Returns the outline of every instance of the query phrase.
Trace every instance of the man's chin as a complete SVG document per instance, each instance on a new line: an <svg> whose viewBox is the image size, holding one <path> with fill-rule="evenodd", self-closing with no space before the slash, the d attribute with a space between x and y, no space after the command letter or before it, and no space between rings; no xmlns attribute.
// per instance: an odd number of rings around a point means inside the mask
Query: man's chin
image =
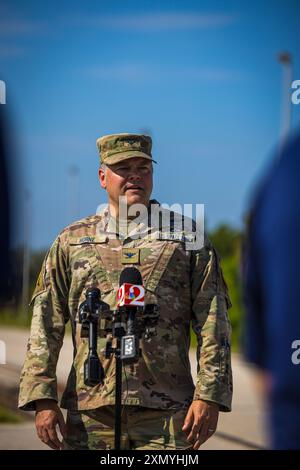
<svg viewBox="0 0 300 470"><path fill-rule="evenodd" d="M142 204L146 206L147 206L149 201L146 199L144 194L126 194L127 205L130 207L135 204Z"/></svg>

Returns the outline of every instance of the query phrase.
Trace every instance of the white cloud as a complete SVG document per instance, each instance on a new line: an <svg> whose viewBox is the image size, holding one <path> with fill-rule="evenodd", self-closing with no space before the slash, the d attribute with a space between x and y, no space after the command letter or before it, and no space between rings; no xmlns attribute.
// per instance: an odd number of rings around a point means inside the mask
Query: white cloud
<svg viewBox="0 0 300 470"><path fill-rule="evenodd" d="M21 57L27 54L27 50L26 48L22 46L5 45L1 46L0 44L0 59L7 58L12 58Z"/></svg>
<svg viewBox="0 0 300 470"><path fill-rule="evenodd" d="M20 12L15 9L13 9L7 5L0 5L0 37L1 41L0 50L0 61L27 56L30 49L28 46L21 45L17 45L17 43L28 37L39 35L39 36L44 35L49 31L49 24L45 21L35 20L28 18L21 17Z"/></svg>
<svg viewBox="0 0 300 470"><path fill-rule="evenodd" d="M84 153L89 149L96 152L96 143L87 138L85 138L68 134L60 134L62 135L54 134L49 138L49 134L39 134L35 134L27 135L27 134L23 136L22 146L27 148L31 151L40 154L42 151L46 142L48 149L50 148L52 153L62 155L60 154L64 152L69 154L73 154Z"/></svg>
<svg viewBox="0 0 300 470"><path fill-rule="evenodd" d="M100 79L106 79L119 80L160 82L163 80L177 79L186 80L194 80L206 82L228 82L237 81L242 78L240 73L229 69L198 66L191 67L187 66L178 67L174 66L148 65L135 63L137 64L127 64L105 65L96 66L85 69L84 73L93 78Z"/></svg>
<svg viewBox="0 0 300 470"><path fill-rule="evenodd" d="M120 65L113 65L99 66L91 67L86 70L86 73L93 78L104 79L136 80L149 78L149 68L139 64L122 64ZM150 78L153 73L150 68Z"/></svg>
<svg viewBox="0 0 300 470"><path fill-rule="evenodd" d="M39 33L44 31L45 26L42 22L32 21L24 19L10 18L0 18L0 36L11 37L21 36L30 34L34 34Z"/></svg>
<svg viewBox="0 0 300 470"><path fill-rule="evenodd" d="M235 22L237 17L227 14L206 14L187 12L158 12L156 13L129 14L119 15L104 15L79 19L79 23L83 25L87 25L99 27L107 29L122 30L128 30L138 32L151 32L175 30L196 29L217 28L227 26Z"/></svg>

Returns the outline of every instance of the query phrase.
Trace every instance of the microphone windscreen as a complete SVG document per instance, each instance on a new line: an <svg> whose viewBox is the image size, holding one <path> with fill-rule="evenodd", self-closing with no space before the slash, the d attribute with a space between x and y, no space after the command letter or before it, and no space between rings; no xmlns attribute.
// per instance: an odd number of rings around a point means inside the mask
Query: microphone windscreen
<svg viewBox="0 0 300 470"><path fill-rule="evenodd" d="M120 286L126 283L136 285L141 285L143 284L142 277L140 272L137 268L133 267L127 267L121 272L120 276L119 283Z"/></svg>
<svg viewBox="0 0 300 470"><path fill-rule="evenodd" d="M86 292L86 296L91 297L97 298L100 297L101 299L101 294L100 289L99 289L95 287L92 287L88 288Z"/></svg>

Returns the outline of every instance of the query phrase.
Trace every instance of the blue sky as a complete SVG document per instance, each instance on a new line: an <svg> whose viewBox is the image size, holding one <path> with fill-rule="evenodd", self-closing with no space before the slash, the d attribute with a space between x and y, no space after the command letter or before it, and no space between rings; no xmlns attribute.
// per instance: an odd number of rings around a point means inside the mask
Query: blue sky
<svg viewBox="0 0 300 470"><path fill-rule="evenodd" d="M2 1L0 8L0 79L6 81L7 93L6 111L10 120L13 142L12 166L20 174L14 188L23 199L24 189L31 193L31 243L34 248L47 247L62 228L75 219L94 213L98 204L106 201L106 195L99 187L97 178L98 160L95 143L97 137L108 133L127 132L150 132L153 138L153 156L159 163L155 169L155 187L153 196L165 203L204 203L209 229L224 221L240 228L249 192L269 159L280 134L282 68L276 59L278 51L287 50L293 55L294 63L293 79L300 79L300 2L296 0L271 0L247 2L237 1L88 1ZM300 105L294 105L292 126L296 128L300 122ZM79 178L71 180L69 169L75 166L79 169ZM75 200L77 184L80 192L80 207Z"/></svg>

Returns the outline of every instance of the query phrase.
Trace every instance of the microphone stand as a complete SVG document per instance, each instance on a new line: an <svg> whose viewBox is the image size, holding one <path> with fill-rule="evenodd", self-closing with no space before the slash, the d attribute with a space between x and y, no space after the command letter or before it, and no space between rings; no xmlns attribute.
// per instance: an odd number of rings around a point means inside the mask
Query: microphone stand
<svg viewBox="0 0 300 470"><path fill-rule="evenodd" d="M108 360L113 353L115 355L116 363L116 374L115 387L116 391L115 398L115 450L121 450L121 427L122 405L122 369L123 365L137 363L141 354L139 346L139 340L144 333L144 339L148 340L157 333L155 328L158 318L158 306L153 304L149 304L144 307L139 307L131 308L121 307L116 311L113 312L112 321L112 333L116 340L116 347L113 348L110 341L107 342L105 356Z"/></svg>
<svg viewBox="0 0 300 470"><path fill-rule="evenodd" d="M112 321L112 334L116 339L116 347L113 349L111 341L108 341L106 345L105 356L108 360L113 353L115 356L116 365L115 370L116 374L115 383L115 433L114 446L115 450L121 450L121 426L122 404L122 367L123 365L121 357L121 342L126 333L126 325L123 317L125 313L124 309L120 308L119 310L113 312Z"/></svg>
<svg viewBox="0 0 300 470"><path fill-rule="evenodd" d="M121 358L121 337L117 337L117 346L115 355L116 361L116 379L115 410L115 449L120 451L121 447L121 428L122 406L122 366L123 366Z"/></svg>

